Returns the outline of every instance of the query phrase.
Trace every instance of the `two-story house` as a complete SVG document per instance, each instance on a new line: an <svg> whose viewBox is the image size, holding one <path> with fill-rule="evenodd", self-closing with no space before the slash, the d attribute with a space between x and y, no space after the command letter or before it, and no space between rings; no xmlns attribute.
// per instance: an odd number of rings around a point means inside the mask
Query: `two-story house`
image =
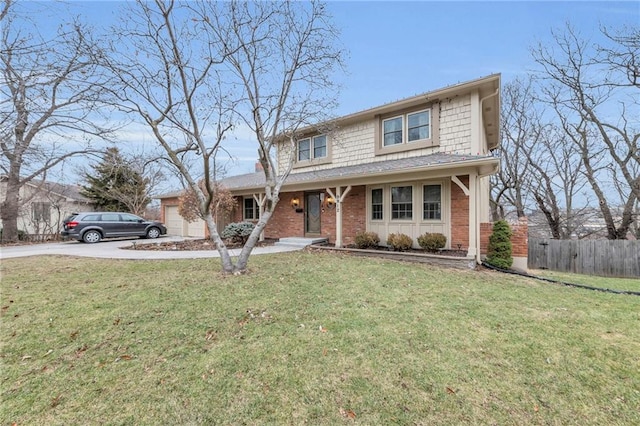
<svg viewBox="0 0 640 426"><path fill-rule="evenodd" d="M310 130L298 139L295 153L288 152L283 144L278 152L279 164L284 164L287 157L293 154L295 161L291 173L283 186L279 204L265 230L266 238L301 237L324 237L339 247L353 243L356 233L363 231L377 232L383 244L390 233L403 233L412 237L417 248L417 237L426 232L438 232L447 236L447 248L466 250L469 257L480 259L481 233L491 229L479 224L489 222L489 176L498 170L500 160L490 154L499 144L500 104L500 74L490 76L444 88L338 118L326 133ZM264 175L259 171L251 174L229 177L222 181L238 198L238 209L232 214L231 221L256 220L259 214L259 201L264 190ZM187 224L177 216L177 194L169 194L161 199L163 216L171 234L205 236L204 224Z"/></svg>

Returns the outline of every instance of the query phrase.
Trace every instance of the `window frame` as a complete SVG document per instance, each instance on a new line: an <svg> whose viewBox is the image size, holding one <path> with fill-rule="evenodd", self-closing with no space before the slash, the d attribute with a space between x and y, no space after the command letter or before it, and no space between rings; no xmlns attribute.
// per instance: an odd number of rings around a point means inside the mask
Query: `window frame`
<svg viewBox="0 0 640 426"><path fill-rule="evenodd" d="M243 220L248 221L258 221L260 218L260 209L258 203L253 196L249 197L243 197ZM249 200L253 202L251 208L252 214L251 218L247 217L247 213L248 209L246 204Z"/></svg>
<svg viewBox="0 0 640 426"><path fill-rule="evenodd" d="M293 167L295 168L308 166L312 164L315 165L330 163L331 161L331 144L329 134L325 133L307 136L301 138L296 141L296 149L295 160ZM309 158L301 159L300 154L300 143L308 140L309 146L308 154ZM318 149L323 149L324 156L316 156ZM318 146L317 143L321 139L325 140ZM306 150L302 151L306 153Z"/></svg>
<svg viewBox="0 0 640 426"><path fill-rule="evenodd" d="M384 221L385 214L384 209L385 204L384 201L385 191L383 187L370 188L370 221ZM380 202L374 204L374 197L373 195L374 191L380 191ZM374 206L380 206L379 212L374 209ZM377 218L374 217L375 213L379 213L381 217Z"/></svg>
<svg viewBox="0 0 640 426"><path fill-rule="evenodd" d="M405 139L405 132L404 115L397 115L397 116L386 118L382 120L382 143L383 147L391 147L403 144ZM387 134L394 134L399 132L396 130L392 132L385 132L385 124L391 121L395 121L400 119L401 127L399 131L400 133L400 142L395 143L386 145L386 138Z"/></svg>
<svg viewBox="0 0 640 426"><path fill-rule="evenodd" d="M375 135L375 154L376 156L439 146L439 119L440 110L438 101L430 104L425 104L417 108L410 108L400 111L376 116ZM421 113L428 113L429 120L428 129L428 138L409 140L409 117ZM384 124L389 121L400 118L402 116L402 143L390 145L385 145L385 135Z"/></svg>
<svg viewBox="0 0 640 426"><path fill-rule="evenodd" d="M431 109L429 108L424 110L412 112L405 115L406 121L406 142L404 143L410 144L419 142L425 140L431 139ZM426 126L424 125L420 126L410 127L409 122L409 117L426 113L428 118L428 124L426 125L428 128L428 134L426 138L422 138L410 140L410 130L413 128L418 128Z"/></svg>
<svg viewBox="0 0 640 426"><path fill-rule="evenodd" d="M406 184L404 185L390 186L389 189L391 215L390 218L391 221L413 221L414 219L413 213L414 193L414 184ZM411 202L394 202L394 188L411 188ZM394 211L394 205L404 205L404 209L399 209L396 211ZM399 216L402 214L407 215L407 211L410 217L394 217L395 215ZM406 210L407 205L410 209Z"/></svg>
<svg viewBox="0 0 640 426"><path fill-rule="evenodd" d="M296 145L297 155L297 160L298 162L309 161L311 160L312 144L312 139L310 138L303 138L305 139L298 140ZM300 149L300 145L304 142L308 142L308 147L303 151ZM302 151L308 153L307 154L307 158L301 159L300 155Z"/></svg>
<svg viewBox="0 0 640 426"><path fill-rule="evenodd" d="M422 221L427 222L441 222L443 219L443 187L442 183L422 183ZM430 218L426 217L427 211L426 206L427 202L425 198L425 191L427 187L439 187L439 197L437 213L439 217Z"/></svg>
<svg viewBox="0 0 640 426"><path fill-rule="evenodd" d="M31 207L32 205L32 220L39 223L42 222L49 223L51 220L51 202L32 202Z"/></svg>

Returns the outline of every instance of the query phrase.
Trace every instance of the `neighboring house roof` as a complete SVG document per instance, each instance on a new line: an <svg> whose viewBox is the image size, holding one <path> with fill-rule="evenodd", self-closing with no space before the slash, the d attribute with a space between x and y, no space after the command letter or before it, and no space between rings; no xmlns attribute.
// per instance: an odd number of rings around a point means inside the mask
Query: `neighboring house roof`
<svg viewBox="0 0 640 426"><path fill-rule="evenodd" d="M66 184L48 181L44 181L36 179L33 179L26 183L26 185L43 192L52 194L66 198L66 200L70 202L91 203L90 200L80 194L82 188L78 185ZM8 178L4 175L0 177L0 182L4 181Z"/></svg>
<svg viewBox="0 0 640 426"><path fill-rule="evenodd" d="M357 184L359 179L370 181L377 176L388 176L392 171L395 177L400 173L408 174L423 171L431 171L461 167L478 167L482 173L494 172L499 164L499 158L488 156L478 156L438 153L423 156L400 159L380 161L338 168L325 169L289 174L282 190L290 190L312 185L317 186L328 185L333 182L339 182L343 185L348 184ZM265 179L263 171L229 177L220 181L222 185L234 192L238 192L264 189ZM184 191L176 191L156 197L160 199L173 198L181 195Z"/></svg>

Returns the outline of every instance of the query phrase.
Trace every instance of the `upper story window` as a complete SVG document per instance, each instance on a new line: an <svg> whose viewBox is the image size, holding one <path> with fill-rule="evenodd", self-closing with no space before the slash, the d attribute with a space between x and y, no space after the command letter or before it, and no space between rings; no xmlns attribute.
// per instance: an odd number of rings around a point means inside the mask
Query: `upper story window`
<svg viewBox="0 0 640 426"><path fill-rule="evenodd" d="M258 204L253 197L244 198L244 220L258 220L260 215L259 207Z"/></svg>
<svg viewBox="0 0 640 426"><path fill-rule="evenodd" d="M385 146L389 146L403 143L403 117L398 117L390 119L383 121L384 137L383 142Z"/></svg>
<svg viewBox="0 0 640 426"><path fill-rule="evenodd" d="M430 111L424 111L416 113L407 115L408 142L411 142L424 139L428 139L430 136Z"/></svg>
<svg viewBox="0 0 640 426"><path fill-rule="evenodd" d="M376 129L376 144L375 151L376 155L381 155L398 152L431 147L439 145L439 137L438 133L439 119L439 104L435 103L426 108L412 111L410 110L400 114L381 116L378 120L378 126Z"/></svg>
<svg viewBox="0 0 640 426"><path fill-rule="evenodd" d="M430 138L430 110L426 110L401 116L383 120L383 145L386 147L405 143L409 143L421 140L425 140Z"/></svg>
<svg viewBox="0 0 640 426"><path fill-rule="evenodd" d="M298 161L306 161L323 158L327 157L327 135L320 135L311 138L303 139L298 141Z"/></svg>

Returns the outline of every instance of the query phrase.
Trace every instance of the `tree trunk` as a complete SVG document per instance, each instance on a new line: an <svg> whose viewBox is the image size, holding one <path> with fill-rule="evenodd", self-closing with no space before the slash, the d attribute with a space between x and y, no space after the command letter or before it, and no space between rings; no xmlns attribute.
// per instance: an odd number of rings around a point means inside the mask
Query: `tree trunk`
<svg viewBox="0 0 640 426"><path fill-rule="evenodd" d="M229 252L227 248L219 234L217 230L217 226L211 212L208 212L205 218L206 223L210 238L216 244L216 248L220 255L223 273L227 274L231 274L236 272Z"/></svg>
<svg viewBox="0 0 640 426"><path fill-rule="evenodd" d="M2 220L3 227L2 232L2 242L14 242L18 241L18 231L17 222L19 214L19 204L20 200L19 193L20 187L19 178L14 173L10 173L6 182L6 192L5 199L2 203L0 216Z"/></svg>
<svg viewBox="0 0 640 426"><path fill-rule="evenodd" d="M252 251L267 223L272 215L272 211L273 207L269 210L265 210L263 216L261 216L259 220L244 246L237 260L234 273L241 273L246 270L250 255ZM275 206L277 201L268 204L271 206Z"/></svg>

